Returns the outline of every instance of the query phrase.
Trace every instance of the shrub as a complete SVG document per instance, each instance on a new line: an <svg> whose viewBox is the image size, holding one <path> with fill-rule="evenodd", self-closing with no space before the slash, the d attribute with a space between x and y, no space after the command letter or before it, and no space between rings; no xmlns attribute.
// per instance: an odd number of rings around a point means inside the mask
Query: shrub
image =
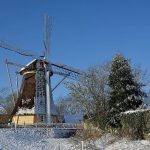
<svg viewBox="0 0 150 150"><path fill-rule="evenodd" d="M132 139L144 139L144 135L150 132L150 110L146 109L140 109L142 110L129 111L122 113L121 114L122 133L122 135L128 137Z"/></svg>

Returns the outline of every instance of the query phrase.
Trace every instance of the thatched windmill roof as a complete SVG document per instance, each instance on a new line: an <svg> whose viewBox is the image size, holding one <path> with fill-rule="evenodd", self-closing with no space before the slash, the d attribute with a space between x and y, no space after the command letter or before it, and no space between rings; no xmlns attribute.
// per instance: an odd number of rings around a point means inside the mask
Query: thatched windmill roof
<svg viewBox="0 0 150 150"><path fill-rule="evenodd" d="M20 70L20 74L23 75L22 83L21 86L19 95L16 105L14 109L13 114L16 114L17 110L18 112L18 107L30 109L34 107L34 100L36 89L35 75L36 71L36 62L39 60L35 59L34 60L30 62L25 66L27 67L25 67ZM55 107L53 100L51 102L51 111L52 115L56 115L58 114Z"/></svg>

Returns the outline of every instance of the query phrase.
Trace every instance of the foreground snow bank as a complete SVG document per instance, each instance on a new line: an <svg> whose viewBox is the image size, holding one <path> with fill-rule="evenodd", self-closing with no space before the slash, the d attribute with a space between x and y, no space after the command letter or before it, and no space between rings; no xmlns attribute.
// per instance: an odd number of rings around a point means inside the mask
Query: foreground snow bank
<svg viewBox="0 0 150 150"><path fill-rule="evenodd" d="M0 145L2 150L59 150L61 145L62 150L81 150L81 139L77 138L54 138L48 137L45 133L41 134L41 132L34 132L30 129L20 130L15 131L14 129L0 129ZM97 140L88 141L84 141L84 150L101 150L105 148L105 150L150 150L150 141L143 140L139 141L130 141L126 139L121 139L114 137L110 134L106 134L99 139Z"/></svg>
<svg viewBox="0 0 150 150"><path fill-rule="evenodd" d="M123 140L120 140L108 146L107 146L106 150L150 150L150 141L145 140L133 141L129 141L125 139L121 139Z"/></svg>
<svg viewBox="0 0 150 150"><path fill-rule="evenodd" d="M48 136L46 132L39 132L37 129L37 132L34 132L33 129L16 129L18 130L12 129L0 129L0 144L2 148L2 150L53 150L57 149L59 150L60 142L64 148L64 150L69 150L74 149L72 144L71 143L72 140L71 139L59 138L61 139L56 138L52 138Z"/></svg>

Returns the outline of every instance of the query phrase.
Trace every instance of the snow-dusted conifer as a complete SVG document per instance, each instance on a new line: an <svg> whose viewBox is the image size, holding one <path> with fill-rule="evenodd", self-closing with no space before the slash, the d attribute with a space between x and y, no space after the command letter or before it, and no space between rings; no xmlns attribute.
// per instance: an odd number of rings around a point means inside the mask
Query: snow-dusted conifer
<svg viewBox="0 0 150 150"><path fill-rule="evenodd" d="M145 94L142 90L142 84L138 83L138 82L132 72L132 70L129 62L123 55L119 54L113 58L110 75L109 76L108 83L111 89L110 96L109 104L109 108L108 119L110 124L115 127L120 126L120 118L119 116L121 112L124 112L128 110L134 110L140 107L143 103L143 98L146 97L146 92Z"/></svg>

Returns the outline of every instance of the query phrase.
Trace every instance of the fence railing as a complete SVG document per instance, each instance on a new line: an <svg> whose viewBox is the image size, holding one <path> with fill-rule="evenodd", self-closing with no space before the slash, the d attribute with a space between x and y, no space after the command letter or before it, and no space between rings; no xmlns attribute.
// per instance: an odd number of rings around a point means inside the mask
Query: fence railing
<svg viewBox="0 0 150 150"><path fill-rule="evenodd" d="M52 128L67 129L76 129L80 130L81 129L82 131L83 127L83 124L81 123L49 123L51 124L43 123L36 123L32 124L26 123L25 122L21 124L10 123L12 124L0 124L0 127L2 128L15 127L15 128L19 127L17 128L21 127L19 128L24 127L30 128L34 127L39 128L37 127L48 128Z"/></svg>

